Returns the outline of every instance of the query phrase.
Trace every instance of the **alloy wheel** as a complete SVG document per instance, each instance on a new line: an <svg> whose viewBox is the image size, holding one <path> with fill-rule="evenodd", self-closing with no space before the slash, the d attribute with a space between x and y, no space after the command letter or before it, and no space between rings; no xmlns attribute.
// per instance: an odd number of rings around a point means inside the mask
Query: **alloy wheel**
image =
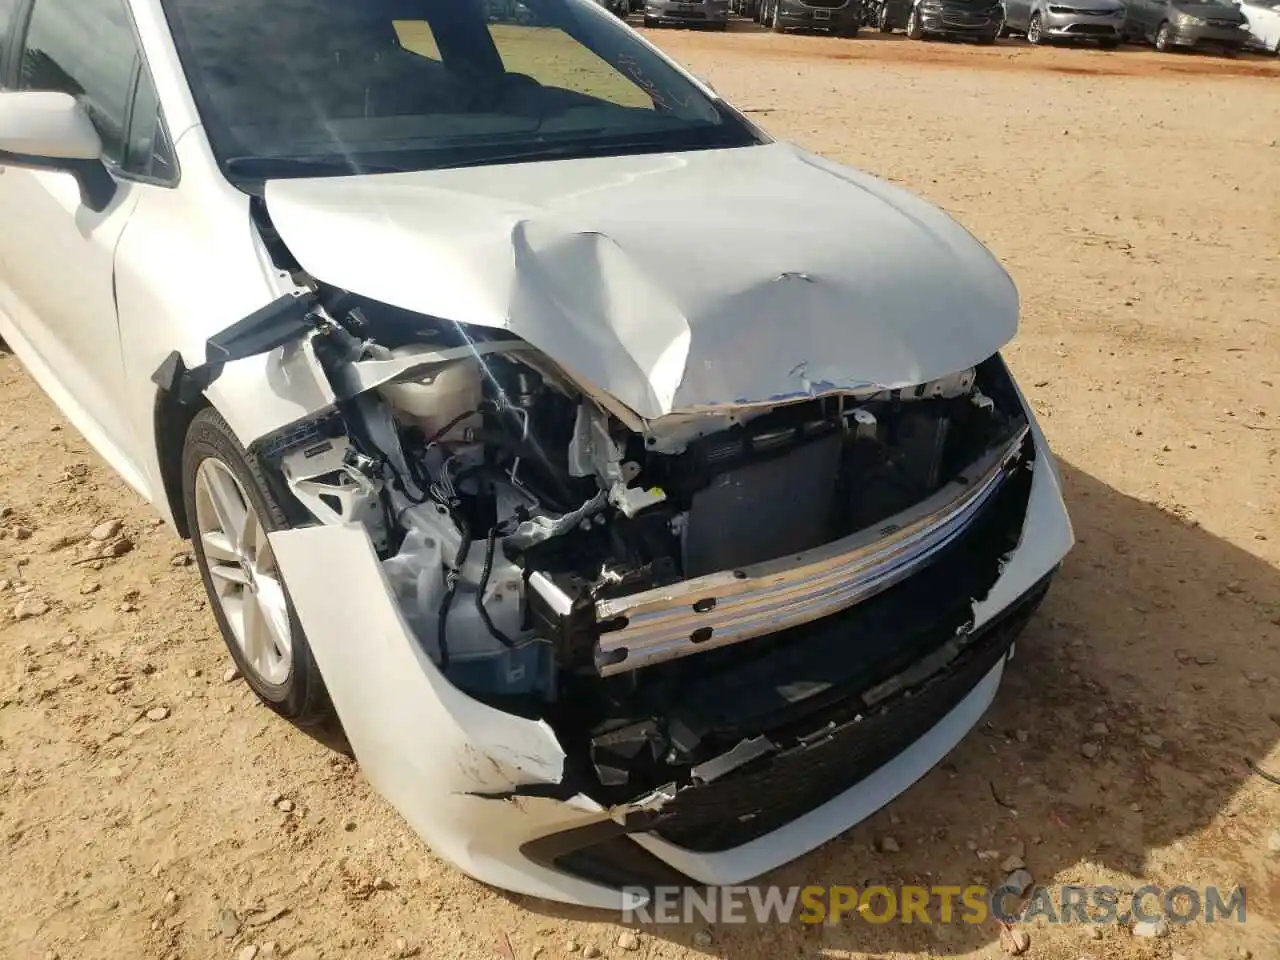
<svg viewBox="0 0 1280 960"><path fill-rule="evenodd" d="M1171 45L1170 41L1171 39L1169 24L1167 22L1161 24L1158 30L1155 43L1156 49L1161 52L1168 52Z"/></svg>
<svg viewBox="0 0 1280 960"><path fill-rule="evenodd" d="M265 529L243 487L227 465L212 457L201 462L196 473L195 500L199 538L217 601L221 606L245 665L267 684L280 685L288 679L292 666L292 634L289 611L282 580Z"/></svg>
<svg viewBox="0 0 1280 960"><path fill-rule="evenodd" d="M1033 15L1028 25L1026 37L1030 44L1037 45L1043 41L1043 34L1041 16L1038 14Z"/></svg>

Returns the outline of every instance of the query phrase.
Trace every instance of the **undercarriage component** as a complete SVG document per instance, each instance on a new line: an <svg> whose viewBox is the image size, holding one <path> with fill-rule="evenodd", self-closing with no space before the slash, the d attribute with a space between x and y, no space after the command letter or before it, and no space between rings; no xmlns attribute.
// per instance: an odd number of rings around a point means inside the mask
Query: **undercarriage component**
<svg viewBox="0 0 1280 960"><path fill-rule="evenodd" d="M326 523L358 523L365 527L377 550L386 550L389 542L386 514L382 507L382 483L361 468L361 459L344 436L333 439L321 439L314 443L295 448L282 457L280 468L292 491L314 516Z"/></svg>
<svg viewBox="0 0 1280 960"><path fill-rule="evenodd" d="M425 649L459 687L505 695L536 694L552 700L555 695L555 667L552 649L548 643L522 628L523 591L522 571L486 543L472 543L443 505L430 503L406 509L400 516L408 530L398 552L383 563L384 572L410 626Z"/></svg>

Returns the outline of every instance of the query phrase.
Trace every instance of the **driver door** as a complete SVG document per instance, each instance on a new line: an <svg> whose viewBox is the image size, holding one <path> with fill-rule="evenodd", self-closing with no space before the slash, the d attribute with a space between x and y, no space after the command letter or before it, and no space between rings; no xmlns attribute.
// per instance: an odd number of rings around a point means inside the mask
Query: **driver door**
<svg viewBox="0 0 1280 960"><path fill-rule="evenodd" d="M1004 6L1006 22L1006 26L1020 32L1026 30L1029 22L1030 6L1030 0L1005 0Z"/></svg>
<svg viewBox="0 0 1280 960"><path fill-rule="evenodd" d="M1144 39L1151 40L1154 36L1158 25L1163 16L1164 4L1159 0L1136 0L1133 6L1136 16L1138 29L1134 32Z"/></svg>
<svg viewBox="0 0 1280 960"><path fill-rule="evenodd" d="M114 199L99 213L82 204L78 183L70 173L0 166L0 287L0 320L13 329L14 348L30 371L81 432L134 487L140 487L138 436L128 412L114 291L114 252L144 186L132 172L130 116L140 86L149 91L150 85L124 0L18 0L6 76L8 89L61 91L72 94L84 103L103 142L104 161L118 184ZM146 129L145 117L139 116L136 130ZM152 128L156 116L152 95Z"/></svg>

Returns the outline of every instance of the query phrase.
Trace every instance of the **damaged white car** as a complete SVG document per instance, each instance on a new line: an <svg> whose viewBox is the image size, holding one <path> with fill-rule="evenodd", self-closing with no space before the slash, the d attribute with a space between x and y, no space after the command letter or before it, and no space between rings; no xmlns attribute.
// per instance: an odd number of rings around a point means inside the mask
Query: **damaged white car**
<svg viewBox="0 0 1280 960"><path fill-rule="evenodd" d="M100 453L191 542L232 658L261 699L299 724L337 716L367 776L437 852L479 879L531 895L615 907L633 884L740 882L810 850L869 815L937 764L992 701L1013 643L1073 541L1055 463L999 352L1017 329L1018 295L1000 265L956 222L900 189L772 139L591 0L21 0L0 9L0 334Z"/></svg>

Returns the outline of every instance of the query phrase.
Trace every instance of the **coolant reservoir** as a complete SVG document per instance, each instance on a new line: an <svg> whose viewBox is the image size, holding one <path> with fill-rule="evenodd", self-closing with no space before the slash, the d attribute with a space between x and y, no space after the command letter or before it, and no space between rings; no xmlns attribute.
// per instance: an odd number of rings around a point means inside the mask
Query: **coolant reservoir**
<svg viewBox="0 0 1280 960"><path fill-rule="evenodd" d="M475 425L478 419L463 416L478 409L483 398L483 374L479 360L473 356L446 362L434 367L424 376L413 381L389 384L379 387L379 393L405 418L413 420L427 437L433 437L458 417L464 418L438 439L445 440L461 439L466 429ZM425 345L410 345L391 349L390 354L397 359L436 352L435 348Z"/></svg>

